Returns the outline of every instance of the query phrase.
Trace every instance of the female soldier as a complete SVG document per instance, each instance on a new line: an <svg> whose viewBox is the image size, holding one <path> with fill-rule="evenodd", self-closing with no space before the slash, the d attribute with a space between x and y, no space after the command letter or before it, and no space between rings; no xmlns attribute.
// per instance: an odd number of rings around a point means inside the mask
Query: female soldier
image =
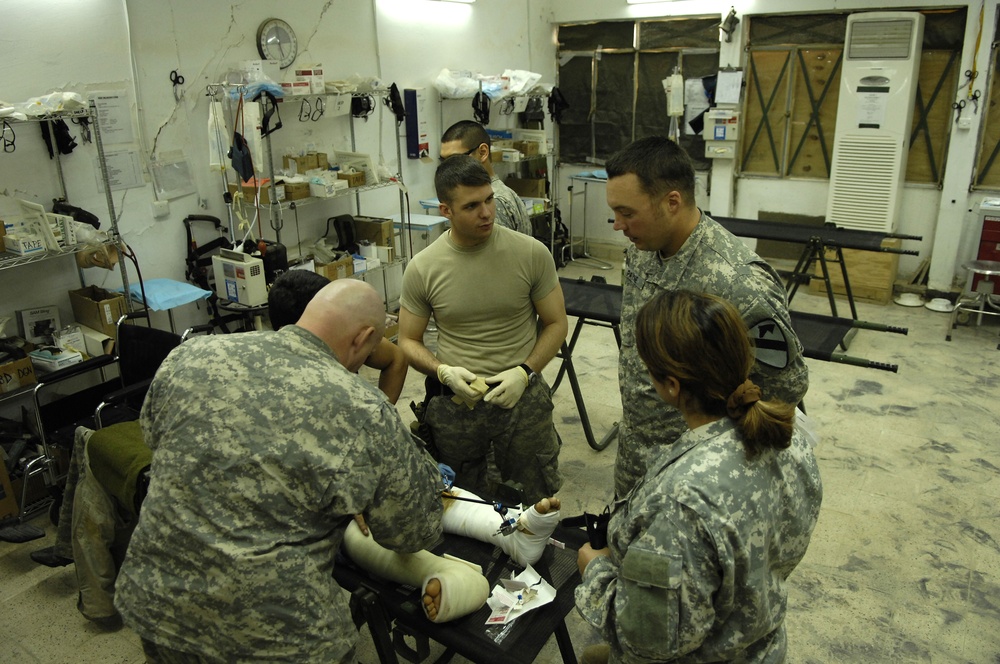
<svg viewBox="0 0 1000 664"><path fill-rule="evenodd" d="M576 604L583 617L601 631L609 645L588 649L584 661L610 656L612 661L709 661L782 662L785 656L786 579L803 557L819 513L822 492L818 468L811 447L794 425L794 407L774 401L763 401L760 389L748 379L754 356L746 328L734 307L713 295L667 290L646 304L636 319L636 345L661 399L680 410L689 428L673 445L663 447L652 460L643 482L616 505L609 523L608 548L596 550L585 544L577 557L583 580L576 592Z"/></svg>

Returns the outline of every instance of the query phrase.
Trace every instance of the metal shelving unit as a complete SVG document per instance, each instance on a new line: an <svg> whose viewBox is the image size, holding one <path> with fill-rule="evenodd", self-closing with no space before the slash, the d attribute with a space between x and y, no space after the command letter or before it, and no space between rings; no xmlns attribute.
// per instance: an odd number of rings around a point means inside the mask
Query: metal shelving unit
<svg viewBox="0 0 1000 664"><path fill-rule="evenodd" d="M268 209L270 227L275 233L276 241L281 241L281 232L284 227L283 212L351 195L355 195L355 209L361 214L361 193L389 187L398 187L401 216L406 216L406 207L401 168L402 162L399 132L395 131L395 136L398 170L389 181L345 189L329 197L308 197L291 201L271 201L260 206ZM389 90L380 89L372 91L341 93L310 94L300 97L305 99L318 97L327 98L339 98L372 97L377 100L388 96ZM275 170L271 134L263 137L262 143L268 178L272 184L275 180ZM208 93L214 100L232 102L229 90L239 90L241 86L230 86L222 84L208 85ZM355 129L355 117L348 112L351 148L351 152L357 152L357 141ZM238 237L234 232L232 203L228 204L231 237ZM229 190L228 168L222 171L223 184L225 191ZM297 96L279 98L279 103L294 102ZM230 108L230 120L233 113Z"/></svg>
<svg viewBox="0 0 1000 664"><path fill-rule="evenodd" d="M117 223L117 216L111 192L109 173L103 147L97 109L94 101L90 101L86 109L53 113L21 120L5 117L6 122L23 124L49 122L50 135L55 135L53 123L59 120L67 120L85 118L89 120L93 134L105 193L110 225L108 244L115 245L120 251L123 246ZM9 253L0 253L0 270L10 269L42 261L73 255L88 245L79 244L56 251L48 250L44 253L25 256ZM55 149L54 154L61 199L68 200L60 153ZM125 262L119 260L119 268L124 288L127 293L129 285ZM126 298L126 307L131 310L128 298ZM80 279L82 285L83 281L81 272Z"/></svg>

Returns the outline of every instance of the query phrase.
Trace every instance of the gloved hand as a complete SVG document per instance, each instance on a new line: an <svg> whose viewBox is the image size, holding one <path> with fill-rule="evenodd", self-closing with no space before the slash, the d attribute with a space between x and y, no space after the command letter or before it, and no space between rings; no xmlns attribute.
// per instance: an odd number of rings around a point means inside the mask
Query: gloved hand
<svg viewBox="0 0 1000 664"><path fill-rule="evenodd" d="M484 380L487 384L498 385L486 394L484 401L498 406L505 409L511 409L517 404L529 383L528 374L519 366L500 373Z"/></svg>
<svg viewBox="0 0 1000 664"><path fill-rule="evenodd" d="M437 377L440 382L450 388L455 394L460 396L467 400L477 400L481 397L480 393L475 390L468 384L476 380L477 376L465 368L461 367L439 364L437 368Z"/></svg>

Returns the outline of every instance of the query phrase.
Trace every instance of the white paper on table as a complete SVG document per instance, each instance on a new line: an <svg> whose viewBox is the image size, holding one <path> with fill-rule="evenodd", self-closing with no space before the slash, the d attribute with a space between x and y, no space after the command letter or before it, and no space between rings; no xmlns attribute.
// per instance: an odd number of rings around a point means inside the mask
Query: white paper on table
<svg viewBox="0 0 1000 664"><path fill-rule="evenodd" d="M494 587L487 603L492 612L486 624L505 624L533 610L552 602L556 597L556 589L544 579L529 565L524 571L511 578L523 585L514 584L510 586L510 590L504 588L502 583ZM526 587L534 590L536 594L519 604L516 595L518 587L522 588Z"/></svg>

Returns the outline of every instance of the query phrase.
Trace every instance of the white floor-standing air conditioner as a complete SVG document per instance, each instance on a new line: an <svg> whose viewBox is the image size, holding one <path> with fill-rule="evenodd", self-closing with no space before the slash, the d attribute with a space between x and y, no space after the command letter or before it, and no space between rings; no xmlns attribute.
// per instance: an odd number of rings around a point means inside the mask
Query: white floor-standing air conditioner
<svg viewBox="0 0 1000 664"><path fill-rule="evenodd" d="M840 227L886 232L894 232L896 226L904 181L923 37L924 17L916 12L873 12L852 14L848 19L826 220Z"/></svg>

